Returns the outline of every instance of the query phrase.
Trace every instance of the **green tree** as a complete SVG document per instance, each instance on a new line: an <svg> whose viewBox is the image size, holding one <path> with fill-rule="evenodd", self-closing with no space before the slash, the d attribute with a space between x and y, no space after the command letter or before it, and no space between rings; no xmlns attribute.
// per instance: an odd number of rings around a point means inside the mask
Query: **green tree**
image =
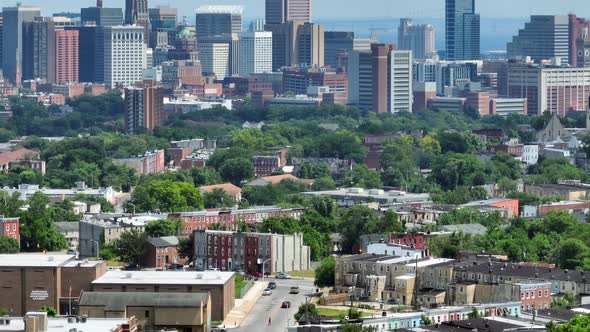
<svg viewBox="0 0 590 332"><path fill-rule="evenodd" d="M119 258L122 261L134 266L139 266L141 263L143 255L145 254L147 237L145 233L134 229L130 231L122 233L119 239L114 242L114 249L115 253Z"/></svg>
<svg viewBox="0 0 590 332"><path fill-rule="evenodd" d="M315 180L312 185L312 190L315 191L323 191L332 190L336 189L336 184L333 178L329 176L325 176Z"/></svg>
<svg viewBox="0 0 590 332"><path fill-rule="evenodd" d="M366 165L361 165L355 167L352 172L350 172L345 181L346 186L366 188L367 189L377 189L383 186L380 176L379 172L374 171L368 169Z"/></svg>
<svg viewBox="0 0 590 332"><path fill-rule="evenodd" d="M424 326L428 326L433 324L432 320L427 316L426 315L422 315L421 318L421 325Z"/></svg>
<svg viewBox="0 0 590 332"><path fill-rule="evenodd" d="M342 325L342 332L377 332L378 328L374 326L364 326L357 324L353 324L346 322Z"/></svg>
<svg viewBox="0 0 590 332"><path fill-rule="evenodd" d="M323 259L319 267L315 271L315 278L314 285L321 288L328 287L333 287L335 283L334 277L335 271L335 261L334 257L330 256Z"/></svg>
<svg viewBox="0 0 590 332"><path fill-rule="evenodd" d="M180 219L165 219L167 220L162 220L150 222L146 225L145 230L146 235L153 238L158 237L171 236L175 236L180 233L181 223Z"/></svg>
<svg viewBox="0 0 590 332"><path fill-rule="evenodd" d="M471 319L476 319L481 317L480 312L476 309L478 308L473 308L471 312L471 313L468 314L468 318Z"/></svg>
<svg viewBox="0 0 590 332"><path fill-rule="evenodd" d="M47 316L50 317L54 317L57 315L57 311L54 307L50 306L47 306L43 305L40 310L42 312L47 312Z"/></svg>
<svg viewBox="0 0 590 332"><path fill-rule="evenodd" d="M10 237L2 236L0 236L0 254L11 254L18 253L19 251L19 244L17 240Z"/></svg>
<svg viewBox="0 0 590 332"><path fill-rule="evenodd" d="M51 210L47 207L50 203L48 197L38 192L31 196L28 201L29 209L21 214L20 221L21 246L24 251L38 251L42 250L53 251L61 250L66 248L67 243L63 235L58 232L52 220Z"/></svg>
<svg viewBox="0 0 590 332"><path fill-rule="evenodd" d="M192 262L194 259L194 236L192 233L189 237L185 237L179 238L178 253L179 257L184 257L188 258L189 262Z"/></svg>
<svg viewBox="0 0 590 332"><path fill-rule="evenodd" d="M315 304L309 303L305 303L300 305L297 312L294 316L295 320L299 321L306 314L308 314L310 318L311 317L316 316L319 314Z"/></svg>
<svg viewBox="0 0 590 332"><path fill-rule="evenodd" d="M562 241L556 249L555 256L555 261L558 266L563 269L576 269L582 267L585 259L589 258L590 252L588 246L578 239L570 238Z"/></svg>
<svg viewBox="0 0 590 332"><path fill-rule="evenodd" d="M344 253L357 253L360 248L360 235L369 234L378 231L375 226L377 225L378 218L374 214L372 210L364 206L354 206L343 213L339 227L339 232L342 236L342 249Z"/></svg>
<svg viewBox="0 0 590 332"><path fill-rule="evenodd" d="M138 211L150 211L159 210L165 212L176 212L192 210L198 210L203 209L203 199L199 190L190 183L168 180L154 180L138 185L135 189L132 195L132 201Z"/></svg>
<svg viewBox="0 0 590 332"><path fill-rule="evenodd" d="M564 323L560 325L551 325L551 328L546 329L549 332L581 332L588 331L590 326L590 315L586 314L582 315L577 315L572 318L569 322Z"/></svg>
<svg viewBox="0 0 590 332"><path fill-rule="evenodd" d="M387 210L381 218L378 223L377 228L380 232L389 233L401 233L405 231L404 227L400 221L399 215L393 210Z"/></svg>
<svg viewBox="0 0 590 332"><path fill-rule="evenodd" d="M238 186L244 181L250 179L254 177L254 168L251 160L244 158L237 158L228 160L223 164L219 170L224 180L232 183Z"/></svg>
<svg viewBox="0 0 590 332"><path fill-rule="evenodd" d="M205 208L226 208L233 207L236 203L228 193L222 189L217 188L209 192L204 194L204 204Z"/></svg>

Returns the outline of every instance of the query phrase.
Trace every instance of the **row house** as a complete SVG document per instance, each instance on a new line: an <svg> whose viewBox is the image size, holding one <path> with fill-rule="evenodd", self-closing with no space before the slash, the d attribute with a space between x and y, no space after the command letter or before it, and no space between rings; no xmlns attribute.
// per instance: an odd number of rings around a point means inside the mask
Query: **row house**
<svg viewBox="0 0 590 332"><path fill-rule="evenodd" d="M302 234L284 235L260 233L248 233L225 231L206 231L194 231L195 266L197 270L204 270L217 269L223 271L242 271L248 274L256 274L286 272L310 269L310 250L308 246L303 245L303 239Z"/></svg>
<svg viewBox="0 0 590 332"><path fill-rule="evenodd" d="M12 218L6 218L2 217L0 220L0 235L6 237L12 238L20 243L20 221L18 217Z"/></svg>
<svg viewBox="0 0 590 332"><path fill-rule="evenodd" d="M262 207L247 209L221 210L216 209L200 211L186 212L171 214L170 217L174 218L181 219L182 223L182 231L183 235L189 235L198 230L206 230L213 226L223 225L226 230L235 231L239 230L240 223L244 223L251 225L262 222L266 219L272 217L290 217L299 220L304 212L304 208L293 208L285 209L272 206L270 207Z"/></svg>

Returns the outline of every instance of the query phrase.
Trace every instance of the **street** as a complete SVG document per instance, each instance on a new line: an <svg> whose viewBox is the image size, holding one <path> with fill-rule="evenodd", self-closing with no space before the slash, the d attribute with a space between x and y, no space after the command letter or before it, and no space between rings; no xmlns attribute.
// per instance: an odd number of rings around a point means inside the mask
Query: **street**
<svg viewBox="0 0 590 332"><path fill-rule="evenodd" d="M294 323L294 315L297 311L299 306L305 302L305 295L312 293L315 289L312 280L291 279L289 280L280 280L272 278L265 278L268 282L273 281L277 283L277 288L273 290L273 294L269 296L262 296L255 305L243 323L241 327L231 330L248 332L257 331L262 328L269 332L285 332L287 326ZM295 286L300 287L300 293L296 295L294 294L289 294L290 287ZM292 305L290 309L282 309L280 304L284 301L290 301ZM272 326L268 326L269 316L271 318Z"/></svg>

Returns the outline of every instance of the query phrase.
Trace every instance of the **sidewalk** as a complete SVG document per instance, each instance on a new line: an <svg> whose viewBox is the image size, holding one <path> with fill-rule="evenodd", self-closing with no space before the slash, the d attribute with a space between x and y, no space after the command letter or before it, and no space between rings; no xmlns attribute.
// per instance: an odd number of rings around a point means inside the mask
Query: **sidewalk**
<svg viewBox="0 0 590 332"><path fill-rule="evenodd" d="M257 281L247 293L243 299L236 299L234 308L229 312L224 321L224 326L227 328L232 328L240 326L248 315L258 300L261 296L263 291L266 287L268 283L267 282Z"/></svg>

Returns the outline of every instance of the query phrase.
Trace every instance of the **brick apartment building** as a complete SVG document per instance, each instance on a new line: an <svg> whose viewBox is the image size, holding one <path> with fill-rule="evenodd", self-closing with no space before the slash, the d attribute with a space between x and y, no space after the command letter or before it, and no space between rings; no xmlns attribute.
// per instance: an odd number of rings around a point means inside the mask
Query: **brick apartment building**
<svg viewBox="0 0 590 332"><path fill-rule="evenodd" d="M12 238L16 240L20 243L20 221L18 217L14 218L6 218L2 217L1 219L0 217L0 235L3 236Z"/></svg>
<svg viewBox="0 0 590 332"><path fill-rule="evenodd" d="M195 264L196 270L218 269L225 271L243 271L248 274L261 273L273 273L306 270L310 269L310 250L308 246L303 245L303 239L302 234L286 235L259 233L249 233L222 231L207 231L194 231Z"/></svg>
<svg viewBox="0 0 590 332"><path fill-rule="evenodd" d="M183 212L168 215L172 218L178 218L182 220L182 235L189 235L198 230L206 230L213 225L221 225L230 230L235 231L239 230L239 224L243 222L250 225L263 222L267 218L277 216L283 216L298 219L303 215L305 209L299 208L289 208L285 209L277 207L259 207L257 208L234 210L218 210L216 209L203 211Z"/></svg>
<svg viewBox="0 0 590 332"><path fill-rule="evenodd" d="M151 152L147 152L142 156L133 157L117 159L113 159L113 163L119 165L123 165L135 170L140 174L149 174L163 172L165 169L165 155L164 150L158 150Z"/></svg>
<svg viewBox="0 0 590 332"><path fill-rule="evenodd" d="M253 161L255 173L255 177L262 177L269 176L283 167L287 165L287 158L288 148L275 148L272 154L255 156L253 157Z"/></svg>
<svg viewBox="0 0 590 332"><path fill-rule="evenodd" d="M175 263L184 264L184 260L178 257L178 247L179 241L177 237L173 236L169 236L165 237L151 238L147 240L146 250L143 256L142 262L142 266L148 268L164 269L170 265Z"/></svg>

